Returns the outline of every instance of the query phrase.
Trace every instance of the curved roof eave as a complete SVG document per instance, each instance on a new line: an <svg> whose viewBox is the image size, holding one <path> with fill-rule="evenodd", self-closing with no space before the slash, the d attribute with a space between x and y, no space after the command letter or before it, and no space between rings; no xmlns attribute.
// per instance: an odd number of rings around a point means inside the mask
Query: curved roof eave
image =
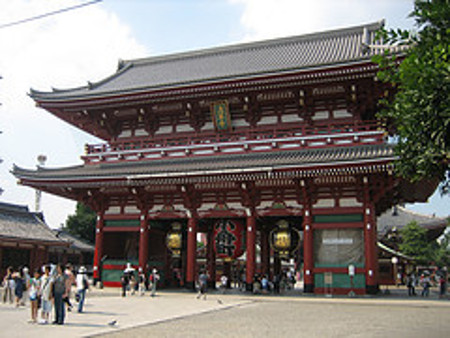
<svg viewBox="0 0 450 338"><path fill-rule="evenodd" d="M370 61L371 56L380 52L378 50L366 49L368 44L375 43L375 31L383 25L385 21L379 21L374 23L316 33L290 37L232 45L174 54L119 62L118 72L98 82L75 88L46 92L30 89L30 96L40 103L90 100L135 94L144 92L175 89L215 83L219 84L227 81L252 80L260 78L302 72L308 72L320 69L327 69Z"/></svg>

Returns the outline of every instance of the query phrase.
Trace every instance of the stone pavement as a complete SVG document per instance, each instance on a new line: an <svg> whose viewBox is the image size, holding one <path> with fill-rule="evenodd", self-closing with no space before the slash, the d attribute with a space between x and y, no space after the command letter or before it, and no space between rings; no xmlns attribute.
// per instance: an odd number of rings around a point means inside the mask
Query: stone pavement
<svg viewBox="0 0 450 338"><path fill-rule="evenodd" d="M154 298L143 296L120 297L117 289L94 290L87 296L86 313L80 314L75 312L67 313L65 326L29 324L30 310L28 306L17 308L8 304L0 304L0 337L79 337L96 335L118 337L124 336L143 337L151 336L192 337L208 335L220 337L231 336L251 337L263 335L277 337L288 335L294 337L307 335L315 337L382 336L390 332L397 332L395 337L419 336L414 333L432 337L447 337L450 330L450 301L444 300L400 297L392 289L391 296L354 298L341 297L333 298L314 296L299 296L298 292L283 296L255 296L241 293L222 295L218 293L209 295L206 301L196 299L194 294L189 292L162 291ZM113 327L107 324L113 321L118 321Z"/></svg>

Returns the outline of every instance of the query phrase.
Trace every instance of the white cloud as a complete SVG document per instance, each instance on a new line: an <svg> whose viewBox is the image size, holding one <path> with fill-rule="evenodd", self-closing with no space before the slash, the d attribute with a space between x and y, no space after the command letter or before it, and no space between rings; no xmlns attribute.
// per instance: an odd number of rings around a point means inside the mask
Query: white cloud
<svg viewBox="0 0 450 338"><path fill-rule="evenodd" d="M388 24L396 23L404 25L406 16L412 9L413 0L379 0L375 1L367 0L278 0L229 0L233 4L241 4L244 8L241 23L246 32L245 40L254 40L309 33L378 21L384 18L388 19Z"/></svg>
<svg viewBox="0 0 450 338"><path fill-rule="evenodd" d="M31 188L17 186L14 178L9 172L14 163L20 166L32 168L36 163L36 157L40 154L46 154L48 158L48 166L63 166L80 163L79 156L83 151L83 144L99 141L61 121L45 111L34 107L34 102L26 95L30 88L41 90L50 90L52 86L59 88L68 88L85 84L87 80L95 81L113 73L120 58L124 59L145 56L149 52L134 39L128 26L121 22L115 14L106 11L98 4L27 23L0 30L0 74L3 78L0 82L0 130L4 132L0 136L0 156L5 161L0 166L0 185L5 191L1 197L2 201L26 205L34 210L34 192ZM0 0L0 25L81 3L77 0L58 1L54 0ZM43 209L48 222L52 227L56 227L65 221L67 213L74 213L74 202L43 194Z"/></svg>

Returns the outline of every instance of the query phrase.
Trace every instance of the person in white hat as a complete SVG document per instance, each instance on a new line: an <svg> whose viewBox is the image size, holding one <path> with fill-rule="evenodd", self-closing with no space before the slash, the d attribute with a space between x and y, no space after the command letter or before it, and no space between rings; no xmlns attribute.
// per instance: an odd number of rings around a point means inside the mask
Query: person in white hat
<svg viewBox="0 0 450 338"><path fill-rule="evenodd" d="M76 279L77 290L77 294L76 298L78 299L78 311L79 313L83 312L83 308L86 294L86 292L89 288L89 284L88 279L86 273L86 268L82 265L79 269Z"/></svg>

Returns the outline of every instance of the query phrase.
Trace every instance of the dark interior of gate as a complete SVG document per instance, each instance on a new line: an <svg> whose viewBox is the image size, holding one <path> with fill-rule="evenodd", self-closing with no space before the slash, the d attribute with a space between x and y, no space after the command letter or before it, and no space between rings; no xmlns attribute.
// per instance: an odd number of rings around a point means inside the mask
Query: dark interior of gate
<svg viewBox="0 0 450 338"><path fill-rule="evenodd" d="M316 227L325 224L335 224L331 227L324 227L315 231L313 240L315 273L314 282L316 292L327 292L327 288L341 289L345 292L350 289L356 290L365 288L365 275L361 273L365 265L363 229L354 226L361 223L363 218L361 214L345 214L316 216L313 221ZM227 275L229 287L238 288L245 284L246 254L245 218L203 218L198 226L197 244L196 275L203 271L207 271L210 286L216 286L222 275ZM272 282L276 275L283 276L292 273L296 280L303 281L303 218L298 216L268 216L258 218L257 227L255 279L265 276ZM170 288L184 287L186 283L186 241L187 221L175 219L149 221L149 230L147 272L156 267L161 275L160 286ZM120 278L127 263L133 263L137 273L139 266L139 235L134 231L108 232L104 239L105 247L102 265L102 279L105 286L120 286ZM136 221L105 222L105 226L137 226ZM357 272L354 276L349 276L348 269L349 265L353 265ZM342 226L336 228L337 223Z"/></svg>

